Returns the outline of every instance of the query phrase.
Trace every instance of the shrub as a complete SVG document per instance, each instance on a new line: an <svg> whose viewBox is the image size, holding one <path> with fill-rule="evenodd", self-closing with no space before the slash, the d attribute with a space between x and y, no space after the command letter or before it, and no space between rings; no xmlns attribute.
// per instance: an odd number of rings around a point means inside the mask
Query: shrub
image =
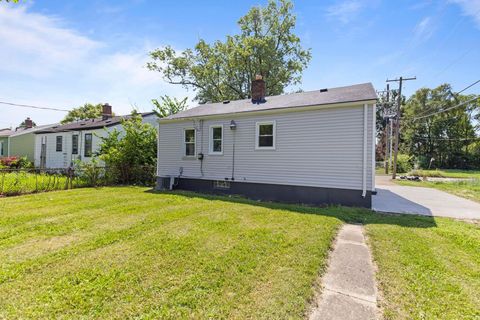
<svg viewBox="0 0 480 320"><path fill-rule="evenodd" d="M11 157L4 157L0 158L0 168L11 168L15 169L28 168L32 168L33 166L32 162L31 162L25 157L9 156Z"/></svg>
<svg viewBox="0 0 480 320"><path fill-rule="evenodd" d="M397 173L406 173L412 170L413 168L413 157L409 155L405 154L398 154L397 159ZM393 163L390 168L391 170L393 167Z"/></svg>

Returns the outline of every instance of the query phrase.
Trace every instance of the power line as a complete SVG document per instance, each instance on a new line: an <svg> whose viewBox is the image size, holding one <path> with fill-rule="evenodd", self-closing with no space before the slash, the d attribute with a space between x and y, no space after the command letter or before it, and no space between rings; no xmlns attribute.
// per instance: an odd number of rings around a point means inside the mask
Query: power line
<svg viewBox="0 0 480 320"><path fill-rule="evenodd" d="M45 110L59 111L64 112L68 112L71 110L57 108L45 107L30 105L20 104L2 101L0 101L0 105L1 104L18 107L29 108Z"/></svg>
<svg viewBox="0 0 480 320"><path fill-rule="evenodd" d="M411 120L413 121L429 116L427 114L435 109L435 107L431 107L421 112L419 116L418 116ZM463 89L455 93L450 92L450 96L451 95L455 97L455 95L458 95L463 92L477 84L480 83L480 80L478 80L473 83L469 85Z"/></svg>
<svg viewBox="0 0 480 320"><path fill-rule="evenodd" d="M475 85L480 82L480 80L477 80L477 81L470 85L458 92L455 94L459 94L465 91L471 87Z"/></svg>
<svg viewBox="0 0 480 320"><path fill-rule="evenodd" d="M434 112L430 114L414 118L413 121L428 117L445 112L451 110L455 108L460 107L473 101L479 99L479 97L475 97L469 100L448 108Z"/></svg>

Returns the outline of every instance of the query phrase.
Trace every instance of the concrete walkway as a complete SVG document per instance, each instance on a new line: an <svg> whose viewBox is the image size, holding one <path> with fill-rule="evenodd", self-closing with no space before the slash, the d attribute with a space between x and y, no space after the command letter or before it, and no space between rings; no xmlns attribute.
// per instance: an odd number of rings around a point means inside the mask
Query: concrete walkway
<svg viewBox="0 0 480 320"><path fill-rule="evenodd" d="M372 196L372 207L374 211L384 212L414 214L432 216L436 216L449 217L461 219L480 219L480 203L476 202L450 194L437 189L420 187L400 186L395 184L386 177L377 177L376 181L377 185L377 195Z"/></svg>
<svg viewBox="0 0 480 320"><path fill-rule="evenodd" d="M345 225L340 231L335 244L334 249L330 256L327 272L322 280L322 284L323 288L321 296L317 299L317 306L310 315L310 320L329 319L340 319L344 320L353 319L375 319L379 317L379 312L377 306L377 294L373 267L369 247L366 245L363 233L363 227L356 225Z"/></svg>

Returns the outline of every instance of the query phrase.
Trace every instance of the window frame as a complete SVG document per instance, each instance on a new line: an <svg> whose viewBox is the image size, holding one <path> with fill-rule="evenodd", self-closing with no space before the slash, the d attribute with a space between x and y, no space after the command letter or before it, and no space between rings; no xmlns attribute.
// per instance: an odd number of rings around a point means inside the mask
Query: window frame
<svg viewBox="0 0 480 320"><path fill-rule="evenodd" d="M255 150L276 150L276 122L277 121L274 120L270 121L262 121L256 122L255 128ZM260 131L260 126L263 125L272 125L272 146L261 146L259 145Z"/></svg>
<svg viewBox="0 0 480 320"><path fill-rule="evenodd" d="M223 155L223 153L224 147L223 149L224 141L224 133L223 124L213 124L215 125L210 125L209 130L209 155ZM214 145L214 141L213 130L216 128L220 128L221 130L221 140L220 138L221 144L221 151L214 151L213 149Z"/></svg>
<svg viewBox="0 0 480 320"><path fill-rule="evenodd" d="M71 151L72 155L78 155L79 147L79 135L77 134L73 134L72 137L72 149ZM76 141L74 141L75 139L76 137Z"/></svg>
<svg viewBox="0 0 480 320"><path fill-rule="evenodd" d="M0 156L4 156L4 142L2 141L0 141Z"/></svg>
<svg viewBox="0 0 480 320"><path fill-rule="evenodd" d="M183 151L182 153L184 157L189 158L195 158L197 155L197 146L196 141L197 143L196 137L196 133L197 135L196 129L193 127L183 128L183 141L182 145L183 147ZM192 142L186 142L186 131L188 130L193 130L194 132L194 139L193 143L194 147L194 154L192 155L187 155L186 148L187 143L191 144L190 143Z"/></svg>
<svg viewBox="0 0 480 320"><path fill-rule="evenodd" d="M56 138L56 152L63 152L63 136L59 135L57 135ZM60 145L60 149L59 147Z"/></svg>
<svg viewBox="0 0 480 320"><path fill-rule="evenodd" d="M93 156L93 134L91 133L85 133L84 136L84 157L89 158ZM91 136L90 137L89 154L87 154L87 136Z"/></svg>

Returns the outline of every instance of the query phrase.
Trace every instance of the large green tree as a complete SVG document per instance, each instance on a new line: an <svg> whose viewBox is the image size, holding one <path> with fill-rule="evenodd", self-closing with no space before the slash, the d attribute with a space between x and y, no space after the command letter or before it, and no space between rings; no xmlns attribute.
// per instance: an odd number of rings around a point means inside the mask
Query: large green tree
<svg viewBox="0 0 480 320"><path fill-rule="evenodd" d="M475 96L453 94L450 84L444 84L434 89L424 88L417 90L402 108L403 112L402 144L403 151L417 157L425 167L433 157L435 166L453 168L479 167L480 163L470 146L478 139L474 126L474 110L479 106L479 100L466 103Z"/></svg>
<svg viewBox="0 0 480 320"><path fill-rule="evenodd" d="M257 73L262 75L266 82L266 95L275 95L283 93L286 86L299 84L303 70L307 67L311 57L310 49L304 49L299 38L294 32L296 21L292 3L287 0L270 0L266 7L254 7L237 22L241 30L238 34L227 36L224 41L216 41L210 45L204 40L200 40L193 49L189 49L179 52L169 46L149 52L152 60L146 66L151 70L160 72L168 83L181 85L196 92L196 99L200 102L242 99L249 98L251 82Z"/></svg>
<svg viewBox="0 0 480 320"><path fill-rule="evenodd" d="M156 99L151 100L154 106L153 110L159 118L163 118L177 113L183 111L187 108L187 97L179 101L177 98L172 98L166 95L160 97L160 101Z"/></svg>
<svg viewBox="0 0 480 320"><path fill-rule="evenodd" d="M82 120L93 119L101 117L102 113L102 104L95 104L87 103L82 106L80 106L69 111L68 113L61 122L63 124Z"/></svg>

